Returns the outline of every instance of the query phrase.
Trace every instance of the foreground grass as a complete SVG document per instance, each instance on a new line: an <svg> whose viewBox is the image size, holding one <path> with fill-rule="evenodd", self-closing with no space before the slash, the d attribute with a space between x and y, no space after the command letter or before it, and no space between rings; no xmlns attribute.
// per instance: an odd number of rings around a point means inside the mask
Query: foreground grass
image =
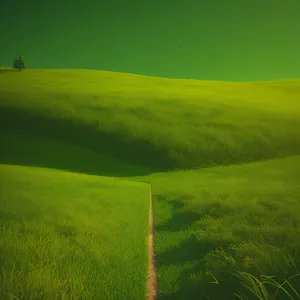
<svg viewBox="0 0 300 300"><path fill-rule="evenodd" d="M256 297L256 299L263 300L269 300L282 299L283 294L287 299L295 300L296 299L300 299L300 294L291 283L290 281L296 277L300 277L300 273L295 274L286 279L280 283L273 278L274 276L268 276L262 275L258 278L246 272L237 272L236 276L241 280L244 287L249 291L250 291L251 295ZM246 300L249 298L242 294L235 294L236 297L241 300ZM267 285L271 286L273 291L269 293ZM281 292L281 295L278 294Z"/></svg>
<svg viewBox="0 0 300 300"><path fill-rule="evenodd" d="M241 291L251 299L259 299L244 291L240 278L234 275L237 271L250 273L254 276L273 276L275 280L281 282L300 271L300 156L238 166L220 167L181 172L161 173L134 179L151 182L153 186L156 235L155 240L158 269L158 284L162 299L234 299L233 294ZM300 276L291 279L291 283L300 292ZM277 299L289 299L280 291ZM269 283L268 292L275 291ZM288 286L290 292L298 299Z"/></svg>
<svg viewBox="0 0 300 300"><path fill-rule="evenodd" d="M143 299L145 295L147 268L147 256L148 204L149 195L147 185L108 178L69 173L47 169L0 165L0 267L0 299L9 299L9 294L23 300L52 299Z"/></svg>

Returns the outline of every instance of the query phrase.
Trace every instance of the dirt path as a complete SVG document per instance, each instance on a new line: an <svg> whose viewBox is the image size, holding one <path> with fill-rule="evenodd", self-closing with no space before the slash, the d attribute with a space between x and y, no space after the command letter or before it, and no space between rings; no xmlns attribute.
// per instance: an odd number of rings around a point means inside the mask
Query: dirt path
<svg viewBox="0 0 300 300"><path fill-rule="evenodd" d="M149 188L150 199L149 218L149 228L148 249L149 256L148 265L148 269L147 290L147 298L145 298L149 300L153 300L157 299L156 273L155 257L154 250L154 231L153 216L152 195L152 187L150 183Z"/></svg>

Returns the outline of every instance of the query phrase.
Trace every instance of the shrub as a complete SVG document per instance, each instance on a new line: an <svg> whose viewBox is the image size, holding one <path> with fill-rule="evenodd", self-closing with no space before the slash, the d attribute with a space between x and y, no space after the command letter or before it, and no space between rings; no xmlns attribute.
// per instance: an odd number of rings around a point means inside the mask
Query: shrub
<svg viewBox="0 0 300 300"><path fill-rule="evenodd" d="M18 57L20 58L15 58L13 62L13 68L18 70L21 71L27 68L27 65L24 58L22 57Z"/></svg>

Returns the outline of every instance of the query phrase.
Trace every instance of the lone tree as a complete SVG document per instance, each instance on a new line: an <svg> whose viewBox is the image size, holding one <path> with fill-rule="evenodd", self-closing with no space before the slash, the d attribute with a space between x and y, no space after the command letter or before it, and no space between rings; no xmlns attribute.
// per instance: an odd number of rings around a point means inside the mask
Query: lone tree
<svg viewBox="0 0 300 300"><path fill-rule="evenodd" d="M21 71L27 68L27 65L24 58L22 57L18 57L20 58L15 58L13 62L13 68L18 70Z"/></svg>

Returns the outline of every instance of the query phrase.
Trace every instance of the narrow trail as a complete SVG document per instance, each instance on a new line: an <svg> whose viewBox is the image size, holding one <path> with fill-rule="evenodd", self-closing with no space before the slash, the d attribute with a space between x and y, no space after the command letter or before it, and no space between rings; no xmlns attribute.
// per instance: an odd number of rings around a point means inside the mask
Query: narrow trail
<svg viewBox="0 0 300 300"><path fill-rule="evenodd" d="M149 300L156 300L157 298L157 287L156 282L157 278L155 261L154 244L154 229L153 212L152 191L152 186L150 183L149 188L150 199L149 212L149 227L148 248L148 269L147 290L147 295L146 299Z"/></svg>

